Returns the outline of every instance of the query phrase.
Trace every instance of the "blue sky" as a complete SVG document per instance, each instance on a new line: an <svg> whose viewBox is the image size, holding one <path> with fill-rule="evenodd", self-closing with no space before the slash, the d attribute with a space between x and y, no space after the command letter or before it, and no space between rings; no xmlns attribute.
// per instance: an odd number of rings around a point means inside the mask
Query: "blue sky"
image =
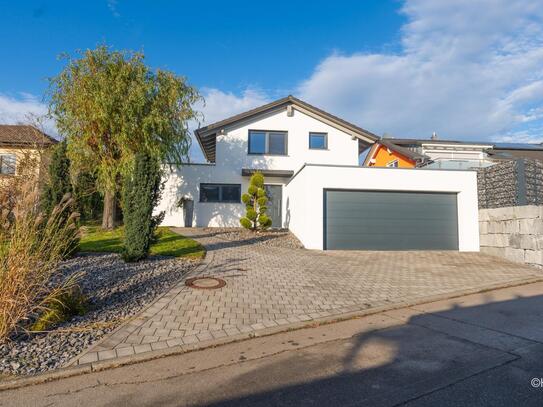
<svg viewBox="0 0 543 407"><path fill-rule="evenodd" d="M199 106L209 123L291 93L307 101L381 135L385 133L400 137L428 137L434 130L443 138L479 140L543 142L543 3L527 0L403 0L255 2L243 1L200 2L124 0L62 1L0 1L0 34L3 39L0 46L0 123L22 121L26 112L43 113L47 107L43 95L47 85L46 78L59 72L62 66L56 55L106 43L118 49L143 50L150 66L168 69L185 76L200 89L206 100L206 106Z"/></svg>
<svg viewBox="0 0 543 407"><path fill-rule="evenodd" d="M11 63L1 65L0 90L4 93L16 94L20 92L39 94L46 88L45 78L58 72L62 65L55 58L61 53L92 47L100 43L105 43L119 49L144 50L149 65L171 70L188 77L195 86L217 88L229 92L243 92L247 87L255 88L280 96L294 88L300 79L310 75L315 65L334 51L351 52L363 50L372 51L397 46L398 30L404 18L398 12L399 3L375 0L344 2L344 9L329 1L314 1L309 9L304 1L293 1L286 4L251 1L237 2L218 1L214 2L150 1L86 1L76 2L72 1L29 1L25 2L1 1L2 22L0 29L1 38L12 38L2 45L2 59Z"/></svg>

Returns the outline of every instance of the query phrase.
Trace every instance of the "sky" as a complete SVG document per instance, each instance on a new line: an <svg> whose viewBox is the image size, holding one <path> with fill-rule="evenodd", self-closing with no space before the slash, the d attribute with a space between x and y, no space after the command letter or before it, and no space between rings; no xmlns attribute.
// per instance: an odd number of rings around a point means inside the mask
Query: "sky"
<svg viewBox="0 0 543 407"><path fill-rule="evenodd" d="M106 44L114 48L143 51L150 67L170 70L183 76L203 94L206 103L196 107L204 113L205 123L211 123L290 94L380 135L427 138L435 131L443 139L519 142L543 142L543 2L531 0L393 0L259 2L255 1L175 1L171 0L15 1L0 0L0 119L0 123L24 122L27 113L44 114L47 110L47 78L58 74L64 65L58 55ZM49 121L45 128L55 135L54 122ZM191 155L202 158L196 143Z"/></svg>

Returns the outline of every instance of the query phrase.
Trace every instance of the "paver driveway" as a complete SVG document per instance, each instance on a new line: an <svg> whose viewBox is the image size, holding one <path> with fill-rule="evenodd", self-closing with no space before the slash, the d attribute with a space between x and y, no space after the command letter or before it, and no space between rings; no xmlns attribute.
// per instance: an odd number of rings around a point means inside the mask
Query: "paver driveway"
<svg viewBox="0 0 543 407"><path fill-rule="evenodd" d="M258 331L270 327L282 326L374 307L443 294L483 288L543 276L540 270L477 253L439 252L373 252L351 251L324 252L254 245L249 241L225 241L199 229L176 229L179 233L191 235L207 247L206 264L198 270L200 275L210 275L222 278L228 283L219 290L203 290L188 288L181 282L134 320L125 325L85 353L75 363L81 364L181 345L198 344L220 338Z"/></svg>

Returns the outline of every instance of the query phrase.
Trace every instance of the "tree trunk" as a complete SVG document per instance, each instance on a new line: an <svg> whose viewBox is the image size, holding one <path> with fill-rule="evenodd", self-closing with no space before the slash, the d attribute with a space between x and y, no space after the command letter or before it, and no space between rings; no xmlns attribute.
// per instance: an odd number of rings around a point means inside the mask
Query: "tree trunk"
<svg viewBox="0 0 543 407"><path fill-rule="evenodd" d="M102 229L106 230L110 230L114 228L115 224L115 214L116 210L115 193L110 191L107 191L104 196L103 214L102 223Z"/></svg>

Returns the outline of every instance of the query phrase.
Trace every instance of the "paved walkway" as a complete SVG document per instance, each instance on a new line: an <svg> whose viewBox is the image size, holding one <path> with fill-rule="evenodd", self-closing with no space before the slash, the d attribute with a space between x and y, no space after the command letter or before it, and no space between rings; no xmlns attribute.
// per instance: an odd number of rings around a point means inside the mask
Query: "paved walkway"
<svg viewBox="0 0 543 407"><path fill-rule="evenodd" d="M184 345L204 346L218 339L250 334L269 328L288 325L396 303L400 303L438 295L479 289L543 276L540 270L477 253L439 252L375 252L345 251L327 252L271 247L253 244L249 241L226 241L198 229L175 229L182 234L189 235L204 244L208 252L205 263L198 270L198 274L223 278L228 284L219 290L200 290L186 287L182 281L134 320L126 324L80 356L73 364L82 364Z"/></svg>

